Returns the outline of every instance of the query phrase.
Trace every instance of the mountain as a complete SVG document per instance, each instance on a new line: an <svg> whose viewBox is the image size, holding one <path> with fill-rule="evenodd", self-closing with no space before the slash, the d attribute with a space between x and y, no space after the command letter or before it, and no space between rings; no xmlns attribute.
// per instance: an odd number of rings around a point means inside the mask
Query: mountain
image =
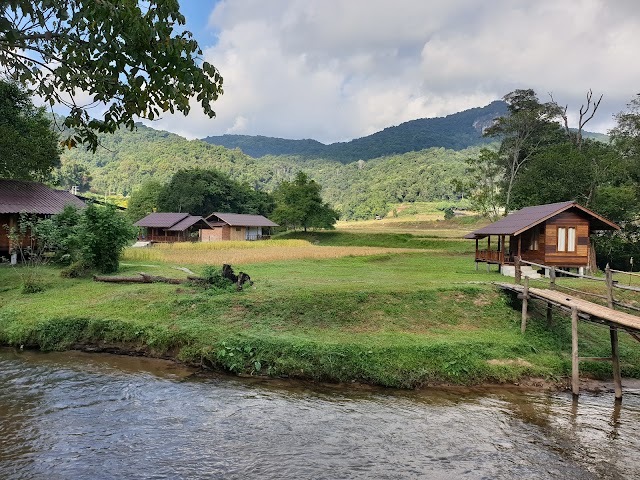
<svg viewBox="0 0 640 480"><path fill-rule="evenodd" d="M326 145L312 139L294 140L261 136L233 135L211 136L202 139L208 143L231 148L238 148L251 157L258 158L268 155L295 155L307 158L322 158L346 163L437 147L455 150L460 150L473 146L489 143L494 140L481 137L483 130L492 124L494 118L507 114L507 104L503 101L495 101L484 107L474 108L443 117L418 119L387 128L371 135L346 142L340 142Z"/></svg>

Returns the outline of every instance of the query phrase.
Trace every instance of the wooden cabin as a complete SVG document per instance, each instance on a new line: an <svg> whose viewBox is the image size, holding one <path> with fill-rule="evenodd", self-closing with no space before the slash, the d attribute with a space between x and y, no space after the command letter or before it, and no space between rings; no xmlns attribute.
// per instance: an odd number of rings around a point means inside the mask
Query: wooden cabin
<svg viewBox="0 0 640 480"><path fill-rule="evenodd" d="M475 263L484 262L488 264L513 265L516 255L525 261L552 266L571 268L589 267L593 263L590 259L593 253L590 237L595 231L610 230L619 230L619 226L603 217L573 201L527 207L506 216L498 221L465 235L466 239L476 239ZM486 238L486 245L480 246L480 241Z"/></svg>
<svg viewBox="0 0 640 480"><path fill-rule="evenodd" d="M213 228L200 216L193 216L187 213L154 212L133 224L145 230L142 236L145 241L168 243L192 241L196 241L200 239L201 231Z"/></svg>
<svg viewBox="0 0 640 480"><path fill-rule="evenodd" d="M242 241L265 240L270 238L270 229L279 225L261 215L257 215L226 213L215 212L206 217L206 220L211 227L211 230L201 232L201 238L203 242L221 241L228 240Z"/></svg>
<svg viewBox="0 0 640 480"><path fill-rule="evenodd" d="M0 257L7 255L12 251L9 236L9 229L17 228L21 214L34 215L41 218L46 218L61 212L66 205L73 205L79 208L85 208L85 203L68 191L56 190L39 183L21 180L0 179Z"/></svg>

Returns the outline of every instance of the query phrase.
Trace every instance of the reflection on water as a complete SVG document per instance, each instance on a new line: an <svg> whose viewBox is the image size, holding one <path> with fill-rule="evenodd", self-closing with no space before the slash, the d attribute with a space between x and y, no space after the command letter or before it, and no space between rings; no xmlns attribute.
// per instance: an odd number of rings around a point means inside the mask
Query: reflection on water
<svg viewBox="0 0 640 480"><path fill-rule="evenodd" d="M173 364L144 359L98 355L18 353L0 349L0 478L18 479L117 478L174 479L321 478L448 478L597 479L638 478L640 471L638 426L640 419L640 396L626 390L623 404L614 404L613 395L582 395L576 404L569 395L507 391L464 392L458 390L396 391L368 388L346 388L222 377L194 378L189 371Z"/></svg>

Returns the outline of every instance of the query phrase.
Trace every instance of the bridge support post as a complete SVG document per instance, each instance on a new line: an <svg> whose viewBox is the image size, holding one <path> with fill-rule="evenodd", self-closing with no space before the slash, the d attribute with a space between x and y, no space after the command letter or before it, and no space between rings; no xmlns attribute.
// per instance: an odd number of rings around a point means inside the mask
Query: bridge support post
<svg viewBox="0 0 640 480"><path fill-rule="evenodd" d="M552 328L551 327L553 323L552 314L552 304L549 302L547 302L546 309L546 323L548 328Z"/></svg>
<svg viewBox="0 0 640 480"><path fill-rule="evenodd" d="M616 327L610 327L610 333L612 356L612 367L613 371L614 383L615 396L616 400L620 400L622 397L622 382L621 377L619 360L618 337L618 332Z"/></svg>
<svg viewBox="0 0 640 480"><path fill-rule="evenodd" d="M521 329L521 333L524 334L526 329L527 318L528 312L529 287L529 277L525 275L524 282L524 287L522 299L522 306Z"/></svg>
<svg viewBox="0 0 640 480"><path fill-rule="evenodd" d="M573 306L572 309L572 393L574 397L578 397L579 393L579 370L578 347L578 312L577 307Z"/></svg>

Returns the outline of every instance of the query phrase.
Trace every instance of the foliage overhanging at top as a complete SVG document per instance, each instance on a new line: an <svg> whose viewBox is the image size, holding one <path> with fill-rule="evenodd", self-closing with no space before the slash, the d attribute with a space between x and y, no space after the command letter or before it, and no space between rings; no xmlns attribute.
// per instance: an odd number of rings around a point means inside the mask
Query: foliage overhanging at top
<svg viewBox="0 0 640 480"><path fill-rule="evenodd" d="M29 95L14 83L0 80L0 178L13 178L37 180L43 180L54 167L58 166L60 162L60 149L57 136L51 128L51 123L43 108L36 108L33 104Z"/></svg>
<svg viewBox="0 0 640 480"><path fill-rule="evenodd" d="M26 85L50 105L61 104L71 109L63 126L74 130L64 143L70 148L80 143L95 151L98 141L96 133L112 133L122 124L133 130L135 117L155 119L164 111L189 113L191 98L195 96L208 116L216 116L210 104L221 95L223 79L215 67L207 62L200 63L201 50L190 32L181 30L185 22L177 0L41 0L35 1L7 0L0 3L0 72ZM107 107L102 119L91 119L86 109L103 104Z"/></svg>

